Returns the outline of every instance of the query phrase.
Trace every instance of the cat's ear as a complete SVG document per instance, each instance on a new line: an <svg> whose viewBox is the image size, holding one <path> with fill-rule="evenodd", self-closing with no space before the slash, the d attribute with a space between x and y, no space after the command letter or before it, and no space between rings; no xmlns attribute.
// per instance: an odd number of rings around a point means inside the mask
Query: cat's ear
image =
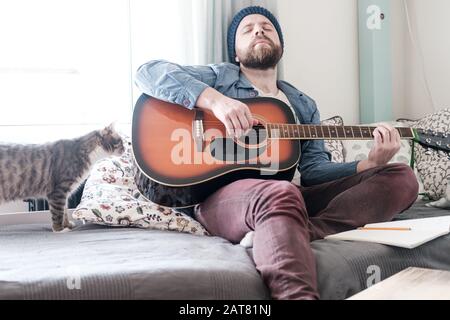
<svg viewBox="0 0 450 320"><path fill-rule="evenodd" d="M112 134L114 132L116 132L117 122L118 121L115 121L111 123L104 128L101 132L103 135Z"/></svg>

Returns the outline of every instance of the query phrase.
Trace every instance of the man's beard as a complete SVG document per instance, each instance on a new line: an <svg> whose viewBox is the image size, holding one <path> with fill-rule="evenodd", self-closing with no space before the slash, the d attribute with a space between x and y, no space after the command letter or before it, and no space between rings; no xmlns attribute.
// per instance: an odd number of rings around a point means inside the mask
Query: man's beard
<svg viewBox="0 0 450 320"><path fill-rule="evenodd" d="M246 54L240 60L243 66L249 69L266 70L275 68L281 59L283 54L283 50L280 46L276 46L269 38L265 38L255 40L255 42L263 39L269 42L269 46L263 46L257 50L254 45L254 42L251 44Z"/></svg>

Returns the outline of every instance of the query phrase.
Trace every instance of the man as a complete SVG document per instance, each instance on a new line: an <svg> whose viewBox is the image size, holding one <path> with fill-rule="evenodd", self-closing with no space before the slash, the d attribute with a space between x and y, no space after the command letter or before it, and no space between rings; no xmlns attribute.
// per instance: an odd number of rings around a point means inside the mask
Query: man
<svg viewBox="0 0 450 320"><path fill-rule="evenodd" d="M397 214L409 208L417 199L418 184L412 170L406 165L386 165L400 149L400 139L398 131L387 125L382 125L374 131L375 144L367 160L343 164L332 163L330 155L325 149L323 141L307 141L302 143L302 154L299 166L302 179L302 188L288 182L247 179L235 182L218 191L195 208L195 216L213 235L223 237L234 243L239 243L248 232L254 231L253 252L256 265L271 293L273 299L318 299L315 260L310 246L310 242L338 232L349 230L370 223L389 221ZM152 61L142 66L137 72L136 83L145 94L192 109L196 107L209 110L225 125L229 134L240 137L257 124L247 106L232 98L250 98L258 96L271 96L287 102L299 123L308 124L320 124L319 112L313 100L286 82L277 80L277 65L283 55L284 41L281 28L276 18L266 9L259 7L249 7L242 10L234 17L228 31L228 47L231 63L206 66L181 66L164 61Z"/></svg>

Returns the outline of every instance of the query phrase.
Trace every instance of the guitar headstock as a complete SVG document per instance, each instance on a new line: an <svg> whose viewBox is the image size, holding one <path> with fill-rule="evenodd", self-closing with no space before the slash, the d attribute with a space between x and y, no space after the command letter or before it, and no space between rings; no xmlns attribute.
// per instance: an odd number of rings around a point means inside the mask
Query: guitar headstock
<svg viewBox="0 0 450 320"><path fill-rule="evenodd" d="M434 149L446 152L450 152L450 133L441 133L430 130L414 129L415 134L416 138L414 140L425 147Z"/></svg>

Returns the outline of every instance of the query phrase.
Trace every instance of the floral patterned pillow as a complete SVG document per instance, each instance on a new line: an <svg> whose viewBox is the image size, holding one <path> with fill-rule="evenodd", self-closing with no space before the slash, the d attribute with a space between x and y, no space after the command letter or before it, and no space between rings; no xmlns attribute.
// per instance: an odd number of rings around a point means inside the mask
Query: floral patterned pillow
<svg viewBox="0 0 450 320"><path fill-rule="evenodd" d="M159 206L143 198L134 182L134 164L130 144L128 144L125 153L120 157L114 157L102 160L94 164L86 183L80 203L72 214L73 219L109 226L136 227L140 228L182 232L201 236L209 235L202 225L190 217L172 209Z"/></svg>
<svg viewBox="0 0 450 320"><path fill-rule="evenodd" d="M325 146L332 156L332 161L338 163L344 163L344 149L342 141L338 140L325 140ZM328 119L322 121L321 123L322 125L333 126L344 126L344 122L341 116L335 116L335 117Z"/></svg>
<svg viewBox="0 0 450 320"><path fill-rule="evenodd" d="M434 200L436 201L446 196L446 191L448 183L450 179L450 153L425 148L418 144L415 144L415 163L420 176L424 184L425 193L430 200ZM412 127L416 128L446 133L450 133L450 108L447 108L430 115L414 123Z"/></svg>
<svg viewBox="0 0 450 320"><path fill-rule="evenodd" d="M426 204L426 206L431 207L450 210L450 182L447 183L447 188L445 196L441 199L437 201L431 202Z"/></svg>
<svg viewBox="0 0 450 320"><path fill-rule="evenodd" d="M325 140L325 146L327 150L331 153L332 157L332 161L338 163L344 163L343 147L342 142L338 140ZM336 115L335 117L321 121L321 125L334 126L343 126L344 124L342 117ZM301 184L301 175L297 169L296 173L292 181L293 184L300 186Z"/></svg>

